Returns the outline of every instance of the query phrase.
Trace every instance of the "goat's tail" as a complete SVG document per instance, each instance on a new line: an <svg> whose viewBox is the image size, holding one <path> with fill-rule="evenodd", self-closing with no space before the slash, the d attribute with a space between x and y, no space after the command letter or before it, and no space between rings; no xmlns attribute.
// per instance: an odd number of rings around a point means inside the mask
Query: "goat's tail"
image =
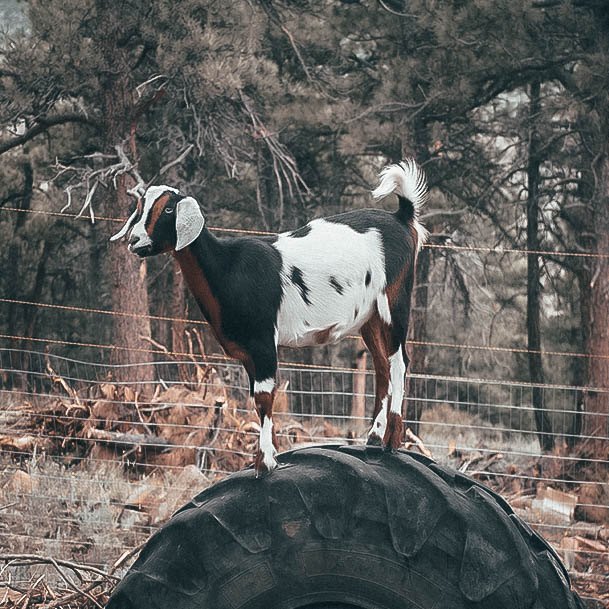
<svg viewBox="0 0 609 609"><path fill-rule="evenodd" d="M412 157L399 163L385 167L379 174L380 182L372 194L375 199L379 199L393 193L398 196L401 214L404 220L417 219L421 208L427 200L428 194L427 182L425 173Z"/></svg>
<svg viewBox="0 0 609 609"><path fill-rule="evenodd" d="M423 170L413 158L408 158L399 163L385 167L379 174L380 182L376 189L371 194L376 200L393 193L397 195L399 203L398 218L405 223L412 223L418 234L419 247L425 242L428 233L418 220L421 208L428 199L428 189L426 176Z"/></svg>

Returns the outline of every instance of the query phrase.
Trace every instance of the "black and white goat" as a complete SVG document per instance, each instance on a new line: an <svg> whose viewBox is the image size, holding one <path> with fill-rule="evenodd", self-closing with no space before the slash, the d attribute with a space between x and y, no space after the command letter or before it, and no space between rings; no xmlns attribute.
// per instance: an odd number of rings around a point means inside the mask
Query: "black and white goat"
<svg viewBox="0 0 609 609"><path fill-rule="evenodd" d="M250 387L261 422L259 449L255 464L257 475L275 468L276 441L273 428L272 411L276 382L278 345L296 347L331 343L359 331L373 357L376 379L376 393L373 423L367 442L395 449L401 445L403 437L402 407L405 375L409 362L405 348L417 254L427 233L418 220L418 213L428 194L425 175L413 159L404 162L387 167L380 173L380 184L371 194L377 199L393 193L398 195L399 209L393 213L380 210L356 210L313 221L296 230L280 234L273 238L249 237L218 239L205 227L206 221L196 200L168 186L149 187L124 226L111 240L129 235L129 250L142 257L169 252L176 258L188 285L226 353L242 362L250 378Z"/></svg>

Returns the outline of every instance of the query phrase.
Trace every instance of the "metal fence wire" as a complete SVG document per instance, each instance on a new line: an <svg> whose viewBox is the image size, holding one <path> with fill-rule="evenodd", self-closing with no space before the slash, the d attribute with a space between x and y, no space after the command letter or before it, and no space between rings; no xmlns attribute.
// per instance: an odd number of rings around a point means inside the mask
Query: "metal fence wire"
<svg viewBox="0 0 609 609"><path fill-rule="evenodd" d="M136 548L182 504L207 485L252 462L259 426L248 396L248 382L242 366L222 358L167 360L143 365L133 375L155 380L134 385L116 382L116 367L109 364L65 358L47 352L1 347L0 352L0 549L5 554L29 553L78 561L105 569L125 552ZM555 449L550 455L541 451L533 410L533 384L446 376L413 374L410 378L408 409L407 425L422 442L418 449L429 450L436 460L483 481L503 495L526 522L543 534L562 556L578 589L592 596L609 598L609 456L585 459L572 450L574 422L583 389L565 385L543 385L544 407L552 420ZM374 399L374 374L372 370L282 364L274 418L281 449L315 443L364 442ZM26 585L46 568L17 563L3 567L0 585L8 589Z"/></svg>

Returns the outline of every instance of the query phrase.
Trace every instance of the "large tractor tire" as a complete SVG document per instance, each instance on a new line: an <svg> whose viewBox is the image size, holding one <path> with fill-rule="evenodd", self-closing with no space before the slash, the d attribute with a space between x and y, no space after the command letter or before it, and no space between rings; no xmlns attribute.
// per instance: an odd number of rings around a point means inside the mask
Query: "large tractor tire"
<svg viewBox="0 0 609 609"><path fill-rule="evenodd" d="M108 609L578 609L585 606L571 589L568 574L552 548L515 515L506 502L478 482L412 452L389 453L375 447L327 446L292 451L279 456L280 467L263 479L256 479L252 469L239 472L199 494L152 537L109 600Z"/></svg>

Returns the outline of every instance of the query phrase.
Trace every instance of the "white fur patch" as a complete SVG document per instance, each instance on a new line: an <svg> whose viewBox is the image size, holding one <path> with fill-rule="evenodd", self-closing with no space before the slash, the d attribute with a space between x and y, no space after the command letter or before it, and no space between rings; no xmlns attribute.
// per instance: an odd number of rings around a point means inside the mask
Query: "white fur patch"
<svg viewBox="0 0 609 609"><path fill-rule="evenodd" d="M276 451L272 441L272 433L273 425L272 418L264 417L263 425L260 434L260 450L263 456L263 463L269 471L273 469L278 465L275 459Z"/></svg>
<svg viewBox="0 0 609 609"><path fill-rule="evenodd" d="M131 232L131 236L135 236L139 239L133 244L129 243L128 248L131 252L134 246L138 248L147 246L152 244L152 241L150 237L144 229L138 229L138 225L136 225Z"/></svg>
<svg viewBox="0 0 609 609"><path fill-rule="evenodd" d="M376 435L382 439L385 433L387 425L387 407L388 397L384 397L381 403L381 409L377 415L367 436Z"/></svg>
<svg viewBox="0 0 609 609"><path fill-rule="evenodd" d="M385 258L381 235L377 229L372 228L362 234L344 224L318 219L309 222L310 232L304 237L293 237L288 233L281 233L273 245L282 255L281 279L284 293L277 319L277 341L280 346L303 346L336 342L348 334L358 331L371 316L379 296L383 295L386 284ZM292 280L295 267L306 287L306 293ZM365 278L370 272L368 286Z"/></svg>
<svg viewBox="0 0 609 609"><path fill-rule="evenodd" d="M398 349L394 354L389 357L390 367L390 373L392 389L390 411L402 416L402 406L404 394L404 378L406 371L406 366L403 358L401 349Z"/></svg>
<svg viewBox="0 0 609 609"><path fill-rule="evenodd" d="M422 247L426 242L429 236L429 232L419 221L415 219L413 224L417 234L417 251L420 251Z"/></svg>
<svg viewBox="0 0 609 609"><path fill-rule="evenodd" d="M275 387L275 382L274 378L269 378L262 381L255 381L254 386L254 393L271 393Z"/></svg>
<svg viewBox="0 0 609 609"><path fill-rule="evenodd" d="M380 317L386 324L391 325L391 315L387 296L384 291L377 299L377 307Z"/></svg>

